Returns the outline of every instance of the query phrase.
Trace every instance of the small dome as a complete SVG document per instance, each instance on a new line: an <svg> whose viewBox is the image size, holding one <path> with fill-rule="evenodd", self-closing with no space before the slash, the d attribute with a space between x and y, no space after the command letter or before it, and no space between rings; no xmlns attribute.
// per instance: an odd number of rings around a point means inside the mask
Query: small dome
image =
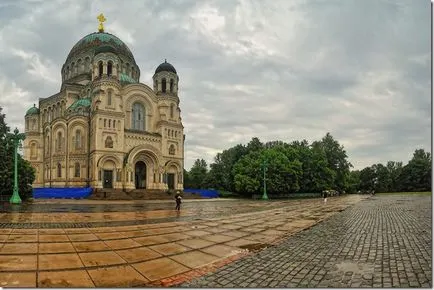
<svg viewBox="0 0 434 290"><path fill-rule="evenodd" d="M119 76L120 76L120 80L121 84L125 85L126 84L138 83L137 82L137 81L131 77L126 74L122 73L120 73Z"/></svg>
<svg viewBox="0 0 434 290"><path fill-rule="evenodd" d="M172 72L176 74L177 73L176 70L173 65L169 63L165 60L165 62L159 65L156 70L155 73L156 74L160 72L166 71L167 72Z"/></svg>
<svg viewBox="0 0 434 290"><path fill-rule="evenodd" d="M80 107L89 107L91 105L91 101L90 98L81 98L74 102L68 109L73 111L79 108Z"/></svg>
<svg viewBox="0 0 434 290"><path fill-rule="evenodd" d="M39 110L34 103L34 106L27 110L26 115L30 115L39 114Z"/></svg>

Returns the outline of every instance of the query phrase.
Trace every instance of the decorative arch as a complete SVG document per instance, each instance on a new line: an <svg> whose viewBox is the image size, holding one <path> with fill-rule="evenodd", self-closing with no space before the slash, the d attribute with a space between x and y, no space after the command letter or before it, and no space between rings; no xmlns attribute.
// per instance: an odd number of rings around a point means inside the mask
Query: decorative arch
<svg viewBox="0 0 434 290"><path fill-rule="evenodd" d="M132 95L127 95L126 103L125 103L127 110L131 109L133 104L136 102L141 102L145 107L150 109L148 113L151 117L155 109L156 104L158 99L154 99L151 94L150 96L147 92L139 93L136 92Z"/></svg>
<svg viewBox="0 0 434 290"><path fill-rule="evenodd" d="M100 157L97 162L97 167L102 167L105 163L107 161L112 161L115 165L118 169L119 168L121 167L121 163L119 159L114 155L111 154L107 154Z"/></svg>
<svg viewBox="0 0 434 290"><path fill-rule="evenodd" d="M159 158L158 157L161 153L160 154L160 150L153 146L148 144L144 144L135 147L129 151L127 159L127 163L132 164L138 158L136 158L139 153L145 153L149 155L153 160L156 165L160 164Z"/></svg>

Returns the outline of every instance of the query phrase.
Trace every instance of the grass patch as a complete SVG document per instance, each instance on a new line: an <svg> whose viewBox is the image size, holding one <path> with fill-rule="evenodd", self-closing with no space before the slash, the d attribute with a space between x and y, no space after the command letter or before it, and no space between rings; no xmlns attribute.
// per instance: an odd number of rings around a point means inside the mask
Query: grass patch
<svg viewBox="0 0 434 290"><path fill-rule="evenodd" d="M430 192L391 192L389 193L376 193L376 195L423 195L430 196L433 194Z"/></svg>

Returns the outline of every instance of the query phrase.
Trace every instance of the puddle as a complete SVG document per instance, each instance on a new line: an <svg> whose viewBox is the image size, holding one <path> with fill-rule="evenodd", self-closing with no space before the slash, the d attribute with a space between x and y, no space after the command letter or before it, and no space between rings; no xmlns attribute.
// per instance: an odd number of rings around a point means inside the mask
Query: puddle
<svg viewBox="0 0 434 290"><path fill-rule="evenodd" d="M361 274L369 274L373 273L374 267L373 265L365 263L355 263L351 261L344 261L335 265L334 265L332 273L333 272L351 272Z"/></svg>
<svg viewBox="0 0 434 290"><path fill-rule="evenodd" d="M249 251L250 252L255 252L260 251L270 246L270 244L258 243L253 243L255 244L251 244L239 246L239 248L241 248Z"/></svg>

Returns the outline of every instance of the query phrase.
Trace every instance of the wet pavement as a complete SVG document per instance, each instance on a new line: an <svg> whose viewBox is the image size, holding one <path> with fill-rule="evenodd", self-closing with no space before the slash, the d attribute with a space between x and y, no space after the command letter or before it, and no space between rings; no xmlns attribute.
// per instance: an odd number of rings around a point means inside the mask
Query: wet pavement
<svg viewBox="0 0 434 290"><path fill-rule="evenodd" d="M227 264L271 246L291 235L308 228L367 198L366 196L352 195L332 198L325 204L319 199L311 199L279 201L211 200L189 200L184 202L181 212L175 211L173 201L121 201L57 200L36 201L33 205L16 208L0 213L0 270L0 287L94 287L173 286L217 270Z"/></svg>
<svg viewBox="0 0 434 290"><path fill-rule="evenodd" d="M257 254L242 258L205 276L181 285L183 287L217 287L282 288L293 287L311 288L315 287L324 288L328 287L349 288L372 287L376 288L389 287L432 287L432 206L431 196L388 195L372 197L359 203L307 230L293 235L278 245L267 248Z"/></svg>

